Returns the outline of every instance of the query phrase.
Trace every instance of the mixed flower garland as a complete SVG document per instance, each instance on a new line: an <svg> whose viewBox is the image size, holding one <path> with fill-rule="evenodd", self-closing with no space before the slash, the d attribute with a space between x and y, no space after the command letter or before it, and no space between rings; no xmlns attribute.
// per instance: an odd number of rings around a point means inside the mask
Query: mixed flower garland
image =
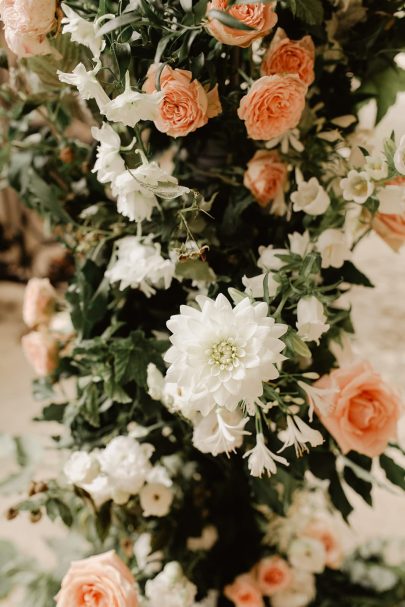
<svg viewBox="0 0 405 607"><path fill-rule="evenodd" d="M339 2L327 0L263 2L134 0L73 2L0 0L8 47L21 58L19 87L2 86L1 96L9 121L3 171L26 203L40 211L75 258L75 270L63 301L47 279L30 280L25 296L24 319L31 331L23 337L23 348L39 377L35 391L47 401L42 417L62 423L61 446L71 452L64 466L64 476L17 507L33 511L50 510L102 548L116 548L137 574L137 587L131 572L113 551L73 563L55 600L59 607L80 605L155 606L186 607L232 603L239 607L329 605L327 579L366 600L371 597L340 570L344 558L332 525L323 518L299 514L299 526L292 519L310 471L330 497L321 509L337 508L346 519L352 509L344 490L347 483L370 503L372 458L376 457L390 482L405 488L397 463L384 451L393 444L402 407L399 396L366 361L356 360L350 348L350 311L340 300L351 284L372 285L351 262L353 247L372 228L396 249L404 242L405 139L387 139L383 153L370 153L356 144L356 107L367 95L369 82L387 68L366 59L385 52L390 71L403 77L394 59L400 45L401 3ZM82 138L71 139L65 134L73 116L81 116ZM57 387L73 376L77 381L73 397L58 396ZM289 540L266 541L269 527L286 529ZM398 576L387 590L403 597L403 583ZM235 531L239 528L244 554L235 554ZM346 36L351 26L360 39ZM390 103L379 96L379 107ZM371 40L362 50L361 38Z"/></svg>

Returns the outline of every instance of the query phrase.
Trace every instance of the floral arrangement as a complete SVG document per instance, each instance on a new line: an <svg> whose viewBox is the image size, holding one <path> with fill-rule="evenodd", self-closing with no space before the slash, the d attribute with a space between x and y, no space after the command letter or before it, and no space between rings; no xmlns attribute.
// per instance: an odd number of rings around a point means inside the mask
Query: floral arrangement
<svg viewBox="0 0 405 607"><path fill-rule="evenodd" d="M10 519L27 509L35 521L44 513L88 539L87 550L48 585L38 604L59 606L188 607L219 605L293 607L340 605L392 605L405 598L401 557L390 561L387 551L346 553L335 520L352 512L347 485L371 505L375 466L379 466L389 483L405 490L402 468L395 462L396 429L402 410L400 396L367 361L356 359L351 347L353 329L346 294L352 285L373 286L351 259L356 244L373 229L396 250L405 242L405 140L387 136L383 152L374 152L359 144L357 109L374 96L379 120L393 102L405 78L395 58L403 42L403 2L396 0L287 0L251 2L240 0L66 0L0 0L6 43L18 60L10 63L8 81L0 88L3 122L2 175L29 207L37 210L65 248L73 267L68 287L55 289L47 279L31 279L25 294L23 348L36 373L35 396L44 402L42 420L60 423L56 444L64 459L60 477L31 486L30 495L9 512ZM7 54L3 52L1 66L7 70Z"/></svg>

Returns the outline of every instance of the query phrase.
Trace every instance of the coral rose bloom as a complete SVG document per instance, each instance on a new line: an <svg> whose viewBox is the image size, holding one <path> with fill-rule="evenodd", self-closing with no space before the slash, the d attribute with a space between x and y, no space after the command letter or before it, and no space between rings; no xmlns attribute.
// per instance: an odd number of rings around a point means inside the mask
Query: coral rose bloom
<svg viewBox="0 0 405 607"><path fill-rule="evenodd" d="M225 587L224 592L225 597L232 601L236 607L264 607L264 604L261 593L253 577L249 574L242 574L237 577L232 584Z"/></svg>
<svg viewBox="0 0 405 607"><path fill-rule="evenodd" d="M254 40L266 36L271 30L277 22L278 18L274 11L275 3L267 3L257 2L246 4L237 4L233 6L227 11L228 0L212 0L207 7L207 11L214 10L226 11L233 17L245 25L253 28L251 31L238 29L223 25L218 19L210 19L207 27L212 36L224 44L242 47L247 47L251 45Z"/></svg>
<svg viewBox="0 0 405 607"><path fill-rule="evenodd" d="M106 553L81 560L72 562L70 568L62 582L61 590L55 598L57 607L138 607L139 603L134 579L130 571L113 550Z"/></svg>
<svg viewBox="0 0 405 607"><path fill-rule="evenodd" d="M248 163L244 176L244 186L249 189L254 197L261 206L266 206L272 202L278 195L283 193L284 184L287 176L287 167L280 159L277 152L258 150Z"/></svg>
<svg viewBox="0 0 405 607"><path fill-rule="evenodd" d="M396 437L397 423L401 414L401 406L398 394L388 386L374 370L368 362L359 361L349 367L345 367L335 370L329 375L323 377L316 383L316 387L330 389L335 387L336 391L332 398L328 415L323 415L317 411L319 417L324 425L339 445L343 453L353 450L370 457L379 456L385 449L389 441Z"/></svg>
<svg viewBox="0 0 405 607"><path fill-rule="evenodd" d="M292 583L292 572L290 567L284 559L278 556L272 556L261 560L258 564L256 570L257 582L260 590L264 596L271 596L275 593L286 589Z"/></svg>
<svg viewBox="0 0 405 607"><path fill-rule="evenodd" d="M47 54L52 50L46 38L46 34L52 29L55 23L56 0L0 0L0 16L4 23L5 29L5 37L10 49L18 55L24 57L39 54Z"/></svg>
<svg viewBox="0 0 405 607"><path fill-rule="evenodd" d="M174 69L165 65L160 77L160 87L164 94L163 98L159 106L159 115L154 124L158 130L173 137L184 136L207 124L209 118L217 116L222 110L219 98L217 85L208 92L198 80L192 80L192 73L186 70ZM143 90L148 93L156 92L156 77L159 65L154 63L148 70L147 78L143 86Z"/></svg>
<svg viewBox="0 0 405 607"><path fill-rule="evenodd" d="M261 67L261 72L263 76L267 76L286 73L291 74L297 74L302 81L308 86L312 84L315 78L314 71L315 47L311 37L307 35L300 40L295 41L288 38L283 30L279 27L263 59Z"/></svg>
<svg viewBox="0 0 405 607"><path fill-rule="evenodd" d="M297 75L275 75L271 76L264 76L255 82L247 94L241 100L237 115L244 121L249 137L255 140L269 140L281 136L287 131L297 126L305 106L305 98L308 87L301 81Z"/></svg>
<svg viewBox="0 0 405 607"><path fill-rule="evenodd" d="M303 535L319 541L322 543L325 549L326 559L325 563L329 568L338 569L342 564L344 556L343 552L343 548L338 536L334 531L331 525L327 521L319 520L313 520L304 530Z"/></svg>
<svg viewBox="0 0 405 607"><path fill-rule="evenodd" d="M33 331L22 337L22 345L23 351L28 361L38 375L45 376L51 373L57 368L59 348L57 341L52 334L45 331Z"/></svg>
<svg viewBox="0 0 405 607"><path fill-rule="evenodd" d="M394 251L398 251L405 243L405 214L393 214L377 213L373 220L372 227Z"/></svg>
<svg viewBox="0 0 405 607"><path fill-rule="evenodd" d="M48 323L54 311L56 299L56 293L48 278L43 279L33 278L28 283L24 292L23 313L23 320L28 327L33 327L39 324L44 324Z"/></svg>

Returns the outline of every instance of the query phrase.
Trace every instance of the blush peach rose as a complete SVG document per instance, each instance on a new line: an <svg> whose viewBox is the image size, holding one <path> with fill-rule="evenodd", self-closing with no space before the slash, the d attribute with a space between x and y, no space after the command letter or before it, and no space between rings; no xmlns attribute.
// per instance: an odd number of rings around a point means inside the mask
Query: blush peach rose
<svg viewBox="0 0 405 607"><path fill-rule="evenodd" d="M325 564L332 569L338 569L342 564L344 557L343 548L339 538L329 522L318 519L320 520L312 520L303 531L303 535L319 541L323 544L325 550L326 558Z"/></svg>
<svg viewBox="0 0 405 607"><path fill-rule="evenodd" d="M138 607L139 603L135 580L127 567L114 551L109 552L81 560L72 562L69 570L64 578L59 592L55 599L57 607Z"/></svg>
<svg viewBox="0 0 405 607"><path fill-rule="evenodd" d="M254 197L261 206L268 206L281 192L282 194L287 175L287 167L281 160L277 152L262 150L258 150L247 164L247 169L244 175L244 186L249 189Z"/></svg>
<svg viewBox="0 0 405 607"><path fill-rule="evenodd" d="M264 607L262 595L255 580L251 574L242 574L235 578L233 583L225 587L224 592L225 597L232 601L236 607Z"/></svg>
<svg viewBox="0 0 405 607"><path fill-rule="evenodd" d="M56 11L56 0L0 0L0 16L4 24L6 41L10 49L16 54L21 57L25 57L35 55L48 54L52 52L52 48L47 40L46 36L52 29L56 21L55 15Z"/></svg>
<svg viewBox="0 0 405 607"><path fill-rule="evenodd" d="M235 4L227 11L228 0L214 0L208 3L207 10L207 14L212 10L226 11L234 18L243 24L252 28L252 30L242 30L224 25L217 19L208 17L209 22L207 27L212 36L222 43L245 48L250 46L254 40L264 37L270 32L277 22L278 18L274 11L275 3L266 3L258 2L243 4L245 3Z"/></svg>
<svg viewBox="0 0 405 607"><path fill-rule="evenodd" d="M23 319L26 325L31 328L40 324L48 324L54 312L56 300L56 293L48 278L33 278L28 281L24 294L23 309Z"/></svg>
<svg viewBox="0 0 405 607"><path fill-rule="evenodd" d="M281 136L290 129L296 127L299 122L305 106L307 87L298 76L291 75L282 75L264 76L255 82L247 94L241 100L237 115L245 122L248 136L255 140L269 140Z"/></svg>
<svg viewBox="0 0 405 607"><path fill-rule="evenodd" d="M368 362L359 361L349 366L340 368L321 378L314 386L321 388L337 390L332 395L328 414L322 414L318 409L317 413L323 424L335 439L344 454L353 450L370 457L377 456L384 452L390 440L395 438L397 433L397 424L402 412L402 407L397 393L383 381L381 377L371 366Z"/></svg>
<svg viewBox="0 0 405 607"><path fill-rule="evenodd" d="M262 559L258 564L255 570L258 587L264 596L271 596L277 592L284 590L291 584L293 577L291 568L285 560L278 556L273 556Z"/></svg>
<svg viewBox="0 0 405 607"><path fill-rule="evenodd" d="M395 214L377 213L373 220L372 227L391 248L395 251L399 251L401 247L405 244L405 214Z"/></svg>
<svg viewBox="0 0 405 607"><path fill-rule="evenodd" d="M22 348L26 358L36 373L40 376L44 376L48 375L54 371L58 365L59 351L59 346L58 342L52 334L44 330L33 331L22 337Z"/></svg>
<svg viewBox="0 0 405 607"><path fill-rule="evenodd" d="M261 66L261 74L264 76L269 76L277 74L297 74L302 81L308 86L313 83L315 76L314 71L315 47L311 37L308 35L299 40L290 40L287 36L283 29L279 28L276 33L263 59Z"/></svg>
<svg viewBox="0 0 405 607"><path fill-rule="evenodd" d="M164 94L159 106L159 114L154 124L158 130L173 137L185 136L206 124L210 118L217 116L222 110L219 98L217 84L212 90L206 90L200 82L192 79L192 72L185 70L175 69L165 65L160 76L160 88ZM143 86L143 90L148 93L156 92L156 77L161 65L153 64L148 71L146 80Z"/></svg>

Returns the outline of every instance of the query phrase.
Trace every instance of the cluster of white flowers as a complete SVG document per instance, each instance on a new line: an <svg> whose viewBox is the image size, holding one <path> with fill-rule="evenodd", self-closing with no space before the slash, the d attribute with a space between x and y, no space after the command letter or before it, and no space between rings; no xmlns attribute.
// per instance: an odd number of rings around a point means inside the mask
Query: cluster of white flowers
<svg viewBox="0 0 405 607"><path fill-rule="evenodd" d="M116 504L125 504L131 496L138 495L144 516L156 516L161 517L168 514L174 497L173 483L165 467L158 464L152 465L150 459L154 450L153 446L147 443L140 444L136 439L130 436L119 436L111 440L104 449L95 450L89 453L84 451L76 451L71 454L64 467L64 472L69 482L83 489L89 493L97 507L112 499Z"/></svg>
<svg viewBox="0 0 405 607"><path fill-rule="evenodd" d="M149 235L142 239L135 236L127 236L115 242L115 251L109 267L105 274L111 283L119 282L121 291L128 287L141 290L148 298L156 293L156 289L169 289L175 272L175 264L172 260L163 258L160 253L161 249L160 244L153 242L153 236Z"/></svg>

